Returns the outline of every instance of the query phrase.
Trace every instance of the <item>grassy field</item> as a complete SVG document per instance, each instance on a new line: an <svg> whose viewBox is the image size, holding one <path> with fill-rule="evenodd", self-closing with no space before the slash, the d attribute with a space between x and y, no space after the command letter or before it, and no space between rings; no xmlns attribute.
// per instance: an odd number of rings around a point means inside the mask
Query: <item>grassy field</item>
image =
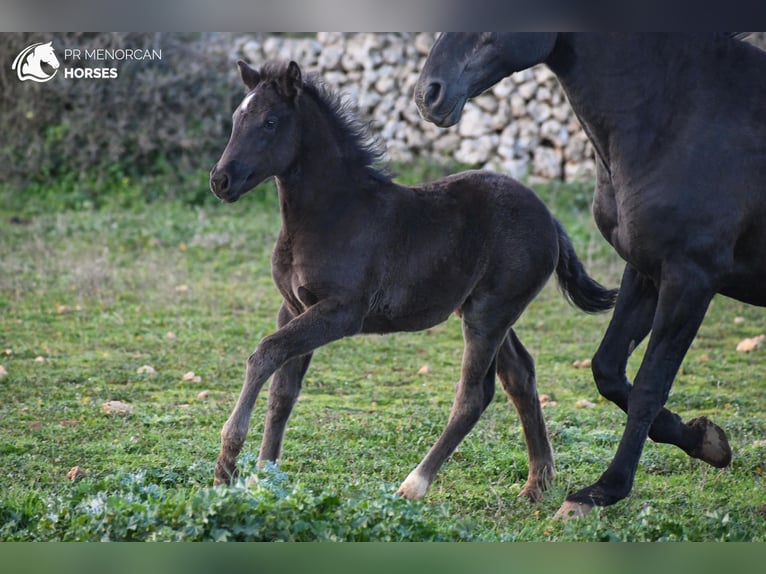
<svg viewBox="0 0 766 574"><path fill-rule="evenodd" d="M764 311L717 297L673 387L668 406L687 419L706 414L726 429L734 451L733 465L722 472L691 459L677 449L647 442L631 497L621 503L567 524L550 519L567 493L594 481L614 454L626 417L597 394L589 369L573 368L573 362L593 356L610 316L588 316L568 306L551 283L521 318L517 331L536 360L539 390L552 400L545 409L559 473L554 486L536 506L516 497L527 475L526 453L517 415L501 391L480 422L444 467L423 503L410 503L390 495L440 434L450 409L462 351L458 318L421 334L355 337L317 351L287 432L281 467L263 471L258 486L211 487L221 425L230 413L243 380L244 361L260 339L273 330L279 298L270 276L269 259L280 221L273 184L268 183L233 206L206 199L203 176L187 190L174 190L174 200L122 201L133 185L126 180L120 194L58 198L52 193L27 196L12 188L0 190L0 471L0 540L450 540L527 541L766 540L764 475L766 448L764 429L766 347L749 353L735 352L739 341L765 332ZM590 187L550 185L536 188L568 230L589 271L604 284L617 285L622 267L596 230L589 211ZM241 464L247 469L255 461L265 407L266 391L259 398ZM428 167L401 179L414 180L439 172ZM70 481L66 475L75 466L85 475ZM633 373L642 353L640 347L630 361ZM107 413L104 403L121 401ZM583 398L593 406L577 408ZM113 411L127 404L127 414Z"/></svg>

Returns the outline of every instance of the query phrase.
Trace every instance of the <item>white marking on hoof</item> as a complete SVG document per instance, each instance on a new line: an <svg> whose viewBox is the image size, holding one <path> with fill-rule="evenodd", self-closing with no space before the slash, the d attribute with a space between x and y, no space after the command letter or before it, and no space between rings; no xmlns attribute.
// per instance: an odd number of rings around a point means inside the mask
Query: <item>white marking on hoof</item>
<svg viewBox="0 0 766 574"><path fill-rule="evenodd" d="M409 474L398 489L397 494L402 496L410 500L421 500L423 499L430 484L428 480L421 476L416 469Z"/></svg>
<svg viewBox="0 0 766 574"><path fill-rule="evenodd" d="M578 519L587 516L593 508L593 506L588 504L575 502L565 501L561 506L554 516L554 520L561 520L566 521L572 519Z"/></svg>

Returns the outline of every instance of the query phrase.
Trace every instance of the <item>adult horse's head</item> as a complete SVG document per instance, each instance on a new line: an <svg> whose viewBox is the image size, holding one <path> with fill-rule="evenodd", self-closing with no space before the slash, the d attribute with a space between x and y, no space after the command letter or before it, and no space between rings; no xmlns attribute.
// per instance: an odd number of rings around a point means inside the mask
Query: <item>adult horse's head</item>
<svg viewBox="0 0 766 574"><path fill-rule="evenodd" d="M448 127L457 123L467 100L480 94L508 75L544 61L552 51L556 40L556 33L443 33L432 46L415 88L415 100L423 118L442 127Z"/></svg>
<svg viewBox="0 0 766 574"><path fill-rule="evenodd" d="M210 173L210 188L215 195L226 202L234 202L251 189L269 177L284 173L294 160L299 146L299 119L296 113L303 86L301 70L295 62L280 66L268 65L259 72L240 60L238 64L242 79L249 91L234 113L232 131L229 141L221 157Z"/></svg>

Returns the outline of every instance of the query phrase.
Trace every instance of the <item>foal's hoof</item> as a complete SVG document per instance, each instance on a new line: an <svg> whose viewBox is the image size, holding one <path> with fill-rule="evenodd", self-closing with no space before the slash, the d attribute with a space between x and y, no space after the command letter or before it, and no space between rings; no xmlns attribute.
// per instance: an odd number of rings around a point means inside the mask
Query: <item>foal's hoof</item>
<svg viewBox="0 0 766 574"><path fill-rule="evenodd" d="M520 498L526 497L530 503L535 503L541 500L543 495L543 490L537 484L533 483L532 484L528 481L521 490L518 496Z"/></svg>
<svg viewBox="0 0 766 574"><path fill-rule="evenodd" d="M229 485L237 478L238 472L235 464L226 462L219 459L216 463L213 485L216 486L224 484L225 485Z"/></svg>
<svg viewBox="0 0 766 574"><path fill-rule="evenodd" d="M543 466L537 470L533 470L530 474L524 486L521 490L518 496L527 498L531 503L535 503L541 500L545 491L548 490L553 483L555 476L555 468L552 462Z"/></svg>
<svg viewBox="0 0 766 574"><path fill-rule="evenodd" d="M423 500L429 485L429 482L414 471L411 472L400 486L396 494L410 500Z"/></svg>
<svg viewBox="0 0 766 574"><path fill-rule="evenodd" d="M725 433L719 426L703 416L689 421L688 426L699 432L700 438L697 447L690 452L690 456L697 458L717 468L723 468L729 465L732 459L732 452Z"/></svg>
<svg viewBox="0 0 766 574"><path fill-rule="evenodd" d="M554 516L554 520L561 520L566 521L572 519L577 519L585 517L590 513L593 508L593 504L590 504L565 500L564 502Z"/></svg>

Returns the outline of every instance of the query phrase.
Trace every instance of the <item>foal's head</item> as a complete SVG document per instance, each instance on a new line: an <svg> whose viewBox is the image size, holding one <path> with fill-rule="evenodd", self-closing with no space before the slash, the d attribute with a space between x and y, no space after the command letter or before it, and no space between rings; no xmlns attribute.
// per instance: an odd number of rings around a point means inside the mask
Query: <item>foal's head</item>
<svg viewBox="0 0 766 574"><path fill-rule="evenodd" d="M233 202L268 177L281 174L287 170L296 157L300 146L298 104L303 87L302 73L298 65L292 61L287 64L274 64L266 66L259 72L240 60L238 64L242 79L249 92L233 114L233 127L229 141L220 159L210 172L210 187L214 194L224 201Z"/></svg>

